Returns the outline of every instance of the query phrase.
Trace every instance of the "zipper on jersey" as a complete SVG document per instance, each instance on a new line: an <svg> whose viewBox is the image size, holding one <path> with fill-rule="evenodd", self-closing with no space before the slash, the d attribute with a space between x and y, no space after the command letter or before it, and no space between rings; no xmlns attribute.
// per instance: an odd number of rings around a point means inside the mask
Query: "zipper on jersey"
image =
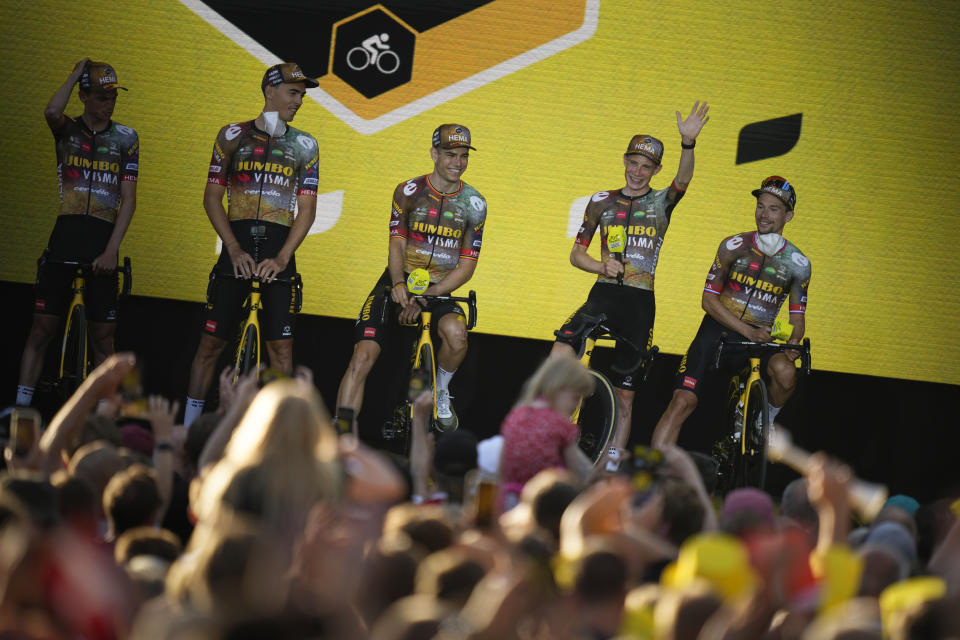
<svg viewBox="0 0 960 640"><path fill-rule="evenodd" d="M85 215L90 215L90 205L92 193L93 172L94 162L94 157L97 151L97 141L96 139L98 134L96 132L92 132L93 134L91 150L89 158L90 162L90 169L88 183L88 197Z"/></svg>
<svg viewBox="0 0 960 640"><path fill-rule="evenodd" d="M743 321L743 317L748 309L749 303L752 299L758 287L754 286L751 291L750 295L749 295L742 311L741 312L739 319ZM758 270L758 274L756 280L759 284L760 275L763 271L765 260L767 256L764 254L761 259L760 266ZM749 269L749 263L748 265L748 271Z"/></svg>
<svg viewBox="0 0 960 640"><path fill-rule="evenodd" d="M443 193L440 193L440 201L437 210L438 213L437 218L437 227L434 236L431 248L431 253L428 259L427 268L432 264L432 259L435 251L437 239L439 235L440 226L443 215L443 204L445 196Z"/></svg>
<svg viewBox="0 0 960 640"><path fill-rule="evenodd" d="M261 174L260 185L258 197L258 201L255 220L257 224L260 220L259 216L263 190L264 182L266 174L266 167L270 152L270 144L272 137L269 133L267 137L266 149L264 155L264 169ZM259 263L259 251L260 243L259 228L254 235L254 261Z"/></svg>

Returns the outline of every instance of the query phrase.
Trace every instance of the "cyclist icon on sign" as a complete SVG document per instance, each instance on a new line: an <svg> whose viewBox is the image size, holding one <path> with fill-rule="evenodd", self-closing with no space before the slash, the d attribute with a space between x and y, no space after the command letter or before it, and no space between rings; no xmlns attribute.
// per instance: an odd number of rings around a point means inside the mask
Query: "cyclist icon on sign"
<svg viewBox="0 0 960 640"><path fill-rule="evenodd" d="M346 58L347 65L353 70L360 71L372 66L382 73L388 75L396 72L400 65L399 56L386 44L389 39L389 34L384 32L378 35L373 35L363 40L360 46L354 47L348 51Z"/></svg>

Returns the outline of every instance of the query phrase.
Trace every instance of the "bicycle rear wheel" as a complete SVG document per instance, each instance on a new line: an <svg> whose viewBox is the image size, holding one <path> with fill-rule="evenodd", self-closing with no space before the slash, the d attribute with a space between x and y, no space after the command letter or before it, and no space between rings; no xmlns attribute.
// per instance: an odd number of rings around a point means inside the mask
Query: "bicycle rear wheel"
<svg viewBox="0 0 960 640"><path fill-rule="evenodd" d="M238 352L237 361L238 376L244 376L257 367L259 362L258 354L259 344L259 338L257 329L255 325L249 324L246 328Z"/></svg>
<svg viewBox="0 0 960 640"><path fill-rule="evenodd" d="M715 443L713 456L717 463L717 471L718 475L717 488L718 495L725 495L739 486L742 464L742 457L741 442L743 426L743 411L740 405L741 393L740 377L734 377L730 382L726 398L726 406L723 421L723 429L721 439Z"/></svg>
<svg viewBox="0 0 960 640"><path fill-rule="evenodd" d="M613 435L617 420L617 404L614 388L608 379L600 372L590 369L589 372L594 380L594 392L581 403L577 422L580 428L578 444L591 461L595 465L603 458L608 448Z"/></svg>
<svg viewBox="0 0 960 640"><path fill-rule="evenodd" d="M60 383L60 387L64 398L68 398L83 382L87 374L87 326L84 305L76 305L70 315L64 337Z"/></svg>
<svg viewBox="0 0 960 640"><path fill-rule="evenodd" d="M763 490L766 480L767 454L767 435L769 428L768 405L768 395L766 386L762 379L753 383L751 390L749 404L746 411L746 443L745 452L742 457L740 474L743 482L738 486L752 486Z"/></svg>

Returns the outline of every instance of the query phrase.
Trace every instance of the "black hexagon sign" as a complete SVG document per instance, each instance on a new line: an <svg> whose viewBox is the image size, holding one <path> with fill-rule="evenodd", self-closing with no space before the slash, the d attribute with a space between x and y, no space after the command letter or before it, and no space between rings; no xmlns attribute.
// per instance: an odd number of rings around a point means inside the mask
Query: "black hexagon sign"
<svg viewBox="0 0 960 640"><path fill-rule="evenodd" d="M373 98L410 81L412 75L413 59L416 38L413 32L381 9L377 8L338 25L334 32L333 73L366 97Z"/></svg>

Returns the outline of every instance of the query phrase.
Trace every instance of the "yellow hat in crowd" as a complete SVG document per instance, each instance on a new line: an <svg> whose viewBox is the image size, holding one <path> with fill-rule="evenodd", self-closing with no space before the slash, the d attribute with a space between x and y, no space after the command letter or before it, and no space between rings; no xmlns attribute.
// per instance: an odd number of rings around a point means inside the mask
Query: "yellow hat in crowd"
<svg viewBox="0 0 960 640"><path fill-rule="evenodd" d="M681 547L677 560L666 567L661 576L661 583L666 586L680 588L691 584L698 579L706 580L717 593L729 602L750 595L757 581L746 549L737 538L724 534L711 533L695 535L686 540Z"/></svg>

